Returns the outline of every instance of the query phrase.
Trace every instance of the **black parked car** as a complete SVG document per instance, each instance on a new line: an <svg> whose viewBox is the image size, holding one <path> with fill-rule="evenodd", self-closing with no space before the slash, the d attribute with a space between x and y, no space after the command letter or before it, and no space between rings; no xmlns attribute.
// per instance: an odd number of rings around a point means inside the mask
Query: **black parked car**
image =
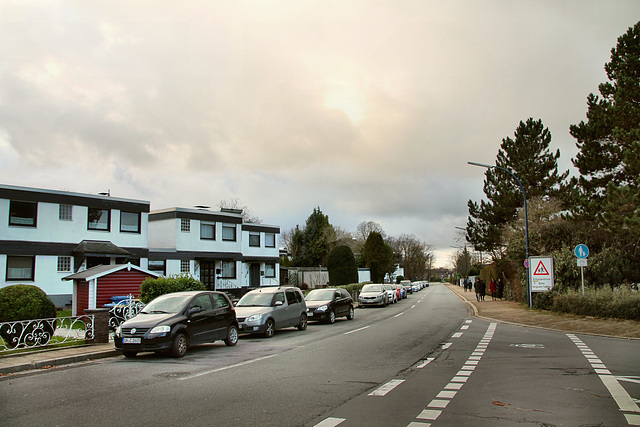
<svg viewBox="0 0 640 427"><path fill-rule="evenodd" d="M188 291L162 295L154 299L137 315L121 324L116 331L114 339L116 350L121 350L126 357L135 357L138 352L146 351L161 352L168 351L173 357L184 357L188 347L206 342L222 340L229 346L235 346L238 340L238 324L234 308L228 297L223 292L205 291Z"/></svg>
<svg viewBox="0 0 640 427"><path fill-rule="evenodd" d="M334 323L336 318L344 316L349 320L354 319L354 313L353 300L351 296L346 290L339 288L327 288L323 289L316 289L311 291L305 296L305 300L307 308L307 315L309 320L317 320L329 323Z"/></svg>

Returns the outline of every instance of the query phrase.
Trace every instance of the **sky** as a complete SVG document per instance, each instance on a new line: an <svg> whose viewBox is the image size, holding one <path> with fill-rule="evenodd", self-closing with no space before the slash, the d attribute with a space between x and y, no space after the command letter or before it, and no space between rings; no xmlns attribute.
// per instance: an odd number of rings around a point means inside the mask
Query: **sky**
<svg viewBox="0 0 640 427"><path fill-rule="evenodd" d="M578 152L568 127L586 119L586 98L608 79L603 69L618 38L640 20L640 0L468 0L217 1L75 1L3 0L0 4L0 183L93 194L109 190L112 196L150 201L152 209L206 205L217 211L220 201L237 199L265 224L280 226L282 232L303 224L317 206L333 225L351 233L363 221L376 221L390 237L409 233L432 246L437 266L451 266L452 247L464 244L459 228L467 225L467 200L481 201L484 170L466 162L494 163L503 138L512 137L520 121L540 118L552 134L551 151L560 150L559 170L577 174L570 161Z"/></svg>

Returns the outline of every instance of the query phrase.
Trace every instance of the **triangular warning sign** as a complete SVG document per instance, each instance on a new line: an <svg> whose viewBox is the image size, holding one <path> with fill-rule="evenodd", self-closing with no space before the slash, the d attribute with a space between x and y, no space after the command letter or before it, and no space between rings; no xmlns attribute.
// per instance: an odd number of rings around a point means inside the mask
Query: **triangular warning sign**
<svg viewBox="0 0 640 427"><path fill-rule="evenodd" d="M549 275L549 273L545 266L544 265L542 260L541 260L534 271L533 275L535 276L536 275L540 276L541 275Z"/></svg>

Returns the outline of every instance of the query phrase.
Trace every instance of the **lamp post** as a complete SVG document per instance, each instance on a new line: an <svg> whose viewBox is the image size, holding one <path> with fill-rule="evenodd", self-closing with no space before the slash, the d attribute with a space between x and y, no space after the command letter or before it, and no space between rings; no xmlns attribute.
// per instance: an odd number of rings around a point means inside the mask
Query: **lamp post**
<svg viewBox="0 0 640 427"><path fill-rule="evenodd" d="M466 162L469 164L475 166L483 167L489 169L493 168L501 170L506 172L512 176L517 182L520 187L523 194L524 200L525 224L525 231L526 269L527 297L529 309L532 305L531 288L529 276L529 269L530 267L528 262L529 258L529 244L528 221L527 199L525 190L521 182L514 173L507 169L498 166L479 163L473 162Z"/></svg>

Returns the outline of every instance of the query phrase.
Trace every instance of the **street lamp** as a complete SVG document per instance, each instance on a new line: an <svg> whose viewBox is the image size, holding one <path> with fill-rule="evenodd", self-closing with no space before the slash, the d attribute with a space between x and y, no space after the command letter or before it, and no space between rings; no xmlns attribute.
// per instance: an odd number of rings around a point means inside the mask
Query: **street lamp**
<svg viewBox="0 0 640 427"><path fill-rule="evenodd" d="M525 224L525 231L526 269L527 296L529 309L532 305L531 288L529 276L529 244L528 221L527 199L525 190L522 184L515 174L508 170L508 169L493 165L489 165L480 163L472 162L466 162L469 164L475 166L483 167L489 169L493 168L503 170L509 174L516 180L520 187L523 194L524 200Z"/></svg>

